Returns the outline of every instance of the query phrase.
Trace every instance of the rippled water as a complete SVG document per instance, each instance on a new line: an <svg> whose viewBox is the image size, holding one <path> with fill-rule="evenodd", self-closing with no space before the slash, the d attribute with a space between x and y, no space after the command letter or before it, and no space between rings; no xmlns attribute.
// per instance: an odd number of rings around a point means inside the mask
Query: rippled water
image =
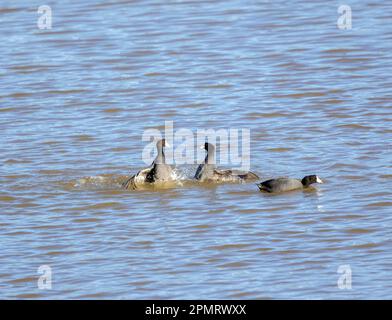
<svg viewBox="0 0 392 320"><path fill-rule="evenodd" d="M337 298L392 298L391 188L392 26L392 5L384 1L357 1L352 4L353 30L337 29L339 1L85 1L52 1L53 29L40 31L37 26L39 1L3 1L0 6L0 126L1 130L0 151L0 298L301 298L314 299ZM192 184L166 190L121 191L119 184L126 176L146 166L141 159L143 129L163 127L165 120L174 121L177 128L249 128L251 133L251 167L264 179L279 176L299 177L315 173L327 182L315 190L278 195L261 194L254 184L203 186ZM37 289L38 269L43 264L52 268L52 290ZM349 265L352 272L352 290L338 289L340 265ZM184 168L191 173L196 167Z"/></svg>

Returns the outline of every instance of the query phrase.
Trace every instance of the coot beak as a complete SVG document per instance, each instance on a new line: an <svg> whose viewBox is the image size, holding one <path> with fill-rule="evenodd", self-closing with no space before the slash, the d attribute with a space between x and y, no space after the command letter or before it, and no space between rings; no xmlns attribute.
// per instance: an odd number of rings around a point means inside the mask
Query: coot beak
<svg viewBox="0 0 392 320"><path fill-rule="evenodd" d="M321 184L324 183L317 175L316 180L316 182Z"/></svg>

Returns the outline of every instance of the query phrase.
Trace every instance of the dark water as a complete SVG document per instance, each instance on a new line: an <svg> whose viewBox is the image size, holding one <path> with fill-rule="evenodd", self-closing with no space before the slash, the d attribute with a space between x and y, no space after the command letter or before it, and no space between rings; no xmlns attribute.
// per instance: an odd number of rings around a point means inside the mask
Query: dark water
<svg viewBox="0 0 392 320"><path fill-rule="evenodd" d="M304 298L309 299L392 298L391 186L392 34L392 4L385 1L357 1L352 4L353 30L340 30L337 26L339 1L75 1L49 1L53 14L52 30L40 30L37 26L39 1L2 1L0 7L0 126L1 130L0 151L0 298L250 298ZM176 128L249 128L251 135L251 168L265 179L277 176L301 177L314 172L327 182L312 191L275 195L261 194L254 184L203 186L192 184L167 190L121 191L118 183L127 175L145 166L141 159L143 130L150 128L162 128L165 121L173 121ZM38 269L43 264L52 268L52 290L37 289ZM349 265L352 271L352 290L338 289L338 269L340 265Z"/></svg>

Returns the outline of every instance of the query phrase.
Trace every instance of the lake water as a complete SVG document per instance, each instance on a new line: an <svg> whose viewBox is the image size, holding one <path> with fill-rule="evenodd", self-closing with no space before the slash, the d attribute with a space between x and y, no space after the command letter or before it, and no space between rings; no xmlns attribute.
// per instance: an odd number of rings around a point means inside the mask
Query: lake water
<svg viewBox="0 0 392 320"><path fill-rule="evenodd" d="M339 1L102 1L49 1L53 14L52 29L40 30L37 26L39 1L2 0L0 6L0 166L0 298L75 299L92 298L115 299L213 299L301 298L305 299L392 298L392 149L392 3L384 1L357 1L352 3L352 30L342 30L337 27ZM311 191L273 195L260 193L254 183L202 186L192 183L165 190L122 191L119 183L127 176L145 167L141 154L146 142L141 141L144 130L152 128L162 129L166 121L174 121L175 128L200 129L248 128L251 136L251 170L259 174L262 180L280 176L300 177L316 173L326 182ZM37 288L41 265L49 265L52 275L52 290ZM352 286L338 286L338 280L351 274ZM195 165L178 168L190 174L196 169Z"/></svg>

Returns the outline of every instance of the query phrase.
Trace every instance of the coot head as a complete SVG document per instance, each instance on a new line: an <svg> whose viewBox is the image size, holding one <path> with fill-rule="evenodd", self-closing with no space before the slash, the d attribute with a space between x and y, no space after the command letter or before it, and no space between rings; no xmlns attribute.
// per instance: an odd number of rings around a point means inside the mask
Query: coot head
<svg viewBox="0 0 392 320"><path fill-rule="evenodd" d="M308 186L314 183L323 183L323 181L316 175L309 175L304 177L301 182L302 182L303 186L307 187Z"/></svg>

